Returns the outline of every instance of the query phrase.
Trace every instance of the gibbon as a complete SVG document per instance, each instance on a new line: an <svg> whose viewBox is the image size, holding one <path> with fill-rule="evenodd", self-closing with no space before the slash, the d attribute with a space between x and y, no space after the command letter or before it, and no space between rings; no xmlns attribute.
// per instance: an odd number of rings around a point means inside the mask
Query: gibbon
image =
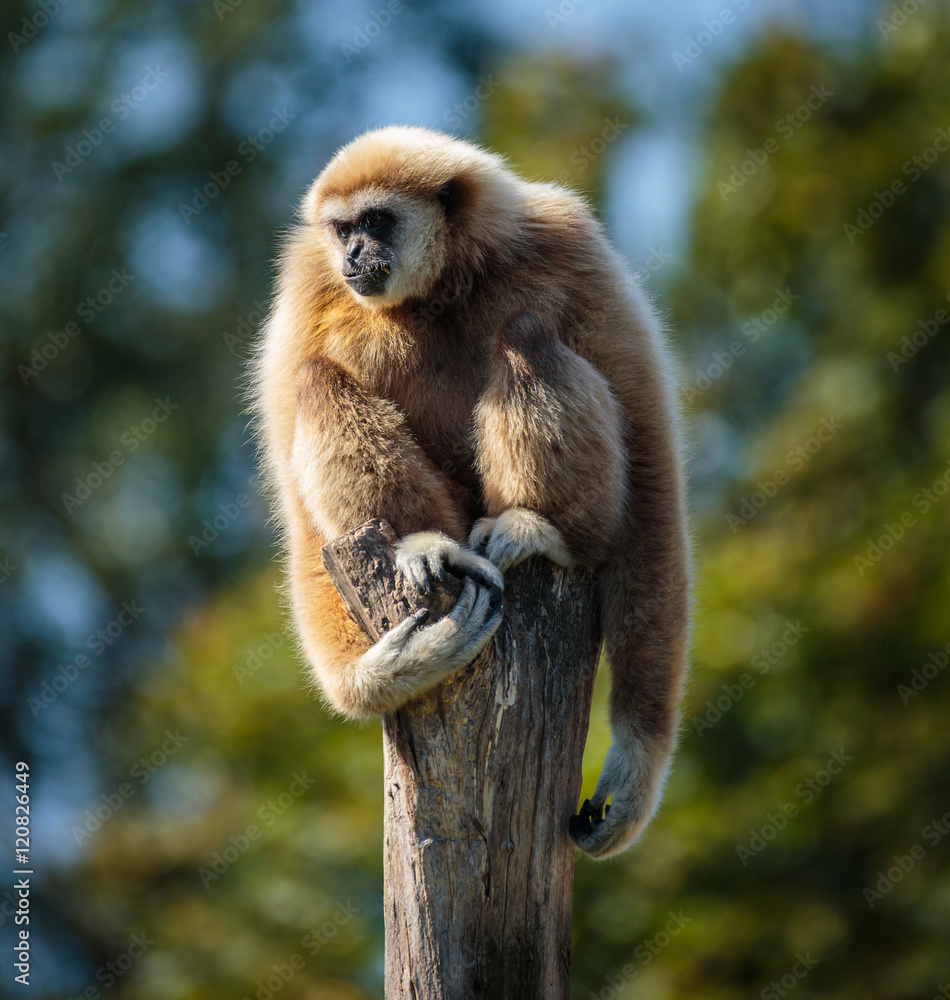
<svg viewBox="0 0 950 1000"><path fill-rule="evenodd" d="M655 811L673 749L688 637L689 557L675 392L663 336L649 304L581 198L556 184L525 182L510 171L500 157L459 139L420 127L388 127L363 134L337 152L303 198L302 220L283 245L277 293L254 360L252 379L263 455L287 549L290 597L300 645L328 702L354 718L385 714L451 676L479 653L498 629L503 572L529 556L542 555L562 566L585 566L600 578L606 654L611 674L610 716L612 743L594 794L570 825L575 845L592 857L604 858L631 845ZM451 566L466 582L453 611L432 624L417 612L371 645L348 614L321 564L320 546L371 518L386 519L398 534L397 568L422 591Z"/></svg>

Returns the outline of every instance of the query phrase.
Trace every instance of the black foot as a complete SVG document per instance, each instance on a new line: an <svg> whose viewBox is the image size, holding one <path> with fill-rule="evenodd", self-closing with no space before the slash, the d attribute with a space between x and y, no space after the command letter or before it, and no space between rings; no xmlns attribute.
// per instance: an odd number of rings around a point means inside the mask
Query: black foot
<svg viewBox="0 0 950 1000"><path fill-rule="evenodd" d="M594 809L588 798L583 804L578 815L571 817L569 824L569 831L572 836L578 837L592 834L597 826L604 821L610 810L610 805L605 805L603 817L598 810Z"/></svg>

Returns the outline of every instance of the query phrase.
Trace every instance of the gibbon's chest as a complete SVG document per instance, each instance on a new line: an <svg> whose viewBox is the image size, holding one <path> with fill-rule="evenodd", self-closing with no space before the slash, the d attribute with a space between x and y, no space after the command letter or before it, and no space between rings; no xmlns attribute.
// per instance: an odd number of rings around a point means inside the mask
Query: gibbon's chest
<svg viewBox="0 0 950 1000"><path fill-rule="evenodd" d="M396 404L405 416L415 439L440 471L478 496L479 490L475 469L474 432L474 410L487 381L488 368L484 349L448 332L442 337L434 335L414 353L410 361L390 367L377 375L374 391Z"/></svg>

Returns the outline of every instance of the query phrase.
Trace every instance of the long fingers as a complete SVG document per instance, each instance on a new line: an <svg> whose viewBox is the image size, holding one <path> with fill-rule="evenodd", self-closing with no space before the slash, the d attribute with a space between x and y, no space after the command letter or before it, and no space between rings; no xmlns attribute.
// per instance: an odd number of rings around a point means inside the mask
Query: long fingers
<svg viewBox="0 0 950 1000"><path fill-rule="evenodd" d="M428 609L420 608L380 638L376 644L379 656L390 656L398 654L406 648L414 634L431 617Z"/></svg>
<svg viewBox="0 0 950 1000"><path fill-rule="evenodd" d="M397 566L409 583L420 593L426 592L430 589L428 579L428 567L427 560L423 558L409 558L397 561Z"/></svg>
<svg viewBox="0 0 950 1000"><path fill-rule="evenodd" d="M481 585L501 591L504 586L504 580L501 570L489 560L467 549L457 547L448 557L450 564L462 574L472 577Z"/></svg>
<svg viewBox="0 0 950 1000"><path fill-rule="evenodd" d="M502 617L501 595L497 589L478 585L470 578L466 578L459 598L450 613L428 628L420 630L412 640L413 648L418 654L427 658L459 666L467 664L481 651L497 629Z"/></svg>
<svg viewBox="0 0 950 1000"><path fill-rule="evenodd" d="M477 520L470 531L469 540L469 548L478 555L484 557L486 554L486 549L495 524L495 518L486 517Z"/></svg>
<svg viewBox="0 0 950 1000"><path fill-rule="evenodd" d="M496 588L472 585L475 592L474 600L466 603L457 622L459 626L458 641L458 657L469 661L477 655L495 633L501 621L503 610L500 591ZM473 582L467 579L466 587Z"/></svg>
<svg viewBox="0 0 950 1000"><path fill-rule="evenodd" d="M449 555L457 546L451 539L437 531L414 533L401 539L396 548L396 566L410 584L420 593L432 592L436 583L444 578L445 571L444 566Z"/></svg>

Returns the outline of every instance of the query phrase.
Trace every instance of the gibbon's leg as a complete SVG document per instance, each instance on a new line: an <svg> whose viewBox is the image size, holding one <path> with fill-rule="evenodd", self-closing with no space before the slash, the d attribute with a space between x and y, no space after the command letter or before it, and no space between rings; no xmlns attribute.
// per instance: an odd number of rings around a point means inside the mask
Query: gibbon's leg
<svg viewBox="0 0 950 1000"><path fill-rule="evenodd" d="M300 504L290 534L292 588L295 612L303 644L327 699L339 710L354 717L386 714L446 678L476 657L500 624L501 575L488 561L463 549L450 536L463 537L465 520L448 481L435 467L413 439L402 415L391 402L371 396L346 369L323 358L303 365L297 376L297 414L291 466ZM320 538L332 538L373 517L386 519L402 537L397 549L397 565L420 590L448 564L467 578L453 612L426 628L427 612L417 612L368 648L319 563Z"/></svg>
<svg viewBox="0 0 950 1000"><path fill-rule="evenodd" d="M561 344L551 324L533 313L521 312L507 321L497 333L490 382L476 409L477 458L488 516L476 522L469 536L470 545L504 570L537 553L565 566L580 564L593 568L603 563L622 518L625 492L625 465L621 409L606 380L591 364Z"/></svg>
<svg viewBox="0 0 950 1000"><path fill-rule="evenodd" d="M682 493L671 417L667 417L666 389L657 366L640 365L636 399L623 411L602 375L557 340L552 329L537 317L522 313L505 324L499 337L492 381L478 409L479 453L490 517L474 525L470 544L504 567L537 552L565 565L564 546L574 561L597 569L603 588L602 619L611 674L610 716L613 741L594 795L570 825L575 844L593 857L606 857L625 848L635 839L655 811L673 745L688 626L688 569ZM613 799L608 816L600 815L611 795Z"/></svg>

